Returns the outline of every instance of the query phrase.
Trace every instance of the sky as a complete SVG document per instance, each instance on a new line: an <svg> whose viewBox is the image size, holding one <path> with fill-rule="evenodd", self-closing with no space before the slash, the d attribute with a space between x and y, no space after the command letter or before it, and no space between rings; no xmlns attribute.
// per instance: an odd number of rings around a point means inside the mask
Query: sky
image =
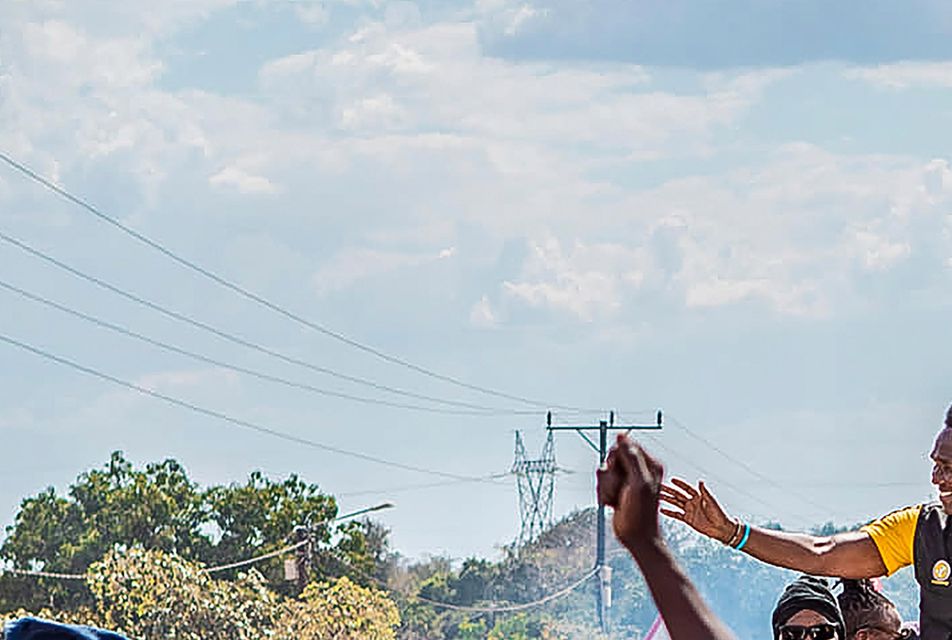
<svg viewBox="0 0 952 640"><path fill-rule="evenodd" d="M930 497L928 449L952 396L952 166L952 8L940 1L786 2L588 1L187 0L106 2L94 0L11 0L0 4L0 151L139 234L307 322L301 323L222 286L0 162L0 335L144 389L236 420L226 422L75 369L8 341L0 343L0 521L11 523L21 499L54 485L62 492L76 476L120 450L138 464L174 457L203 485L242 481L254 469L279 478L293 472L338 496L342 512L393 501L378 519L392 529L393 547L408 557L493 555L519 533L518 497L512 467L515 430L523 432L531 456L542 449L548 407L556 424L594 425L614 409L618 425L651 423L661 407L666 426L643 440L676 476L705 479L730 512L799 529L825 522L854 524ZM578 436L558 434L554 516L592 505L595 453ZM91 283L37 256L36 252L219 332L200 329ZM64 312L64 307L205 358L162 349ZM9 286L60 305L59 309L26 297ZM223 332L283 358L220 337Z"/></svg>

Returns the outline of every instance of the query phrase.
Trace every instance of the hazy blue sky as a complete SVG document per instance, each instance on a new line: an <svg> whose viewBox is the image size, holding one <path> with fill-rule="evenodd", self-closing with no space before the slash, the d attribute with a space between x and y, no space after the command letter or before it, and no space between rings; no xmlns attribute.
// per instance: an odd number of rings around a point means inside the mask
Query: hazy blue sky
<svg viewBox="0 0 952 640"><path fill-rule="evenodd" d="M616 408L621 420L646 419L660 406L672 419L653 447L676 473L705 477L733 511L799 525L863 520L929 496L927 449L952 395L952 36L952 10L943 2L882 2L656 1L447 2L170 0L163 3L9 0L0 4L0 149L145 234L280 304L345 335L446 375L556 405ZM294 471L339 496L344 511L391 499L399 507L381 515L403 553L490 553L518 532L517 498L512 480L403 490L440 479L302 447L185 412L7 346L0 346L0 520L10 522L22 497L69 481L119 448L138 463L174 456L202 483L239 481L255 468L279 476ZM153 390L329 445L458 475L481 476L509 470L515 429L524 430L532 451L542 443L544 415L455 416L360 404L289 389L151 348L0 289L0 332ZM273 349L354 376L442 398L521 410L524 406L439 383L292 323L193 274L3 166L0 170L0 231L136 294ZM0 241L0 279L74 308L217 359L345 393L401 399L274 360L178 323L89 285ZM556 446L560 465L577 472L558 480L556 514L591 504L593 454L577 437L562 433ZM679 423L746 463L745 469L688 434ZM557 420L594 422L599 413L557 413Z"/></svg>

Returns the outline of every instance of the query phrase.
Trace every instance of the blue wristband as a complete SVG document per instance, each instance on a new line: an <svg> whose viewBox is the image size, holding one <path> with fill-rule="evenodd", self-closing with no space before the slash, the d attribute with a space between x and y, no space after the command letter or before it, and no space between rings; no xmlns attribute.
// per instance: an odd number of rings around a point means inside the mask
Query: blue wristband
<svg viewBox="0 0 952 640"><path fill-rule="evenodd" d="M742 550L748 541L750 536L751 528L749 524L745 524L745 532L741 540L735 548L738 551Z"/></svg>

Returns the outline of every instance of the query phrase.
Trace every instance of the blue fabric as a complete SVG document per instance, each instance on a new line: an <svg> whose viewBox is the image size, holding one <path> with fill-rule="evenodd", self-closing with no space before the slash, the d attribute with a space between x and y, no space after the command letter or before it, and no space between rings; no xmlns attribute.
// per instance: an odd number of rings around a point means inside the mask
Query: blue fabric
<svg viewBox="0 0 952 640"><path fill-rule="evenodd" d="M84 626L66 625L34 618L22 618L6 625L3 640L128 640L123 636L112 632L100 630Z"/></svg>

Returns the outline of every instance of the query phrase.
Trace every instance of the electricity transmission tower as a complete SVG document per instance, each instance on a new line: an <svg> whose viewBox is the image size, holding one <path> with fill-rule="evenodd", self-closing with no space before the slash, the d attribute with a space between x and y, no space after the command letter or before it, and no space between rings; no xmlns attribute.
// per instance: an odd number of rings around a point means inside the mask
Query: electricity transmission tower
<svg viewBox="0 0 952 640"><path fill-rule="evenodd" d="M549 431L539 459L528 459L521 432L515 431L515 456L511 472L516 475L521 519L521 527L517 544L521 545L530 542L543 532L552 523L552 509L555 475L557 470L553 434Z"/></svg>

